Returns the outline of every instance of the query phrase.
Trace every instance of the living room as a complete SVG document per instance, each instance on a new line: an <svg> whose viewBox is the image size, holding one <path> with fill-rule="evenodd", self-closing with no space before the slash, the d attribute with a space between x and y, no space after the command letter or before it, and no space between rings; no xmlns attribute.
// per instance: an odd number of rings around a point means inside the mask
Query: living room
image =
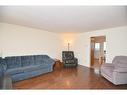
<svg viewBox="0 0 127 95"><path fill-rule="evenodd" d="M0 12L3 14L0 14L0 58L0 72L2 72L0 75L2 78L4 75L7 81L3 80L5 83L1 89L45 89L127 89L127 84L126 65L127 47L126 43L127 33L127 6L64 6L0 6ZM106 56L105 61L98 69L94 68L91 68L91 37L98 37L101 36L106 36ZM124 72L124 75L122 75L114 80L107 78L104 73L102 75L102 71L105 70L104 64L112 63L117 64L116 60L123 65L121 72L119 73ZM64 57L68 58L72 55L74 60L64 61ZM34 68L35 64L39 64L38 67ZM30 66L32 69L28 70ZM43 63L43 66L39 65ZM110 73L110 68L108 72ZM113 61L115 58L115 62ZM73 65L70 63L74 63Z"/></svg>

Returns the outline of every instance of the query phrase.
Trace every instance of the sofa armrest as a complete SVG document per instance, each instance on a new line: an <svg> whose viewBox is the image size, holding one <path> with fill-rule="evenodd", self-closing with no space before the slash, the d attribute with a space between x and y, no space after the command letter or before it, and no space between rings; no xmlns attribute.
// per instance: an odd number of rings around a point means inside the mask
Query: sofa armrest
<svg viewBox="0 0 127 95"><path fill-rule="evenodd" d="M1 89L6 89L4 90L8 89L12 89L12 80L10 76L8 75L4 75L4 76L0 78L1 85Z"/></svg>
<svg viewBox="0 0 127 95"><path fill-rule="evenodd" d="M0 64L3 68L3 71L6 71L7 67L7 65L5 61L6 60L2 60L1 64Z"/></svg>
<svg viewBox="0 0 127 95"><path fill-rule="evenodd" d="M118 68L113 70L115 71L113 72L125 73L127 73L127 68Z"/></svg>

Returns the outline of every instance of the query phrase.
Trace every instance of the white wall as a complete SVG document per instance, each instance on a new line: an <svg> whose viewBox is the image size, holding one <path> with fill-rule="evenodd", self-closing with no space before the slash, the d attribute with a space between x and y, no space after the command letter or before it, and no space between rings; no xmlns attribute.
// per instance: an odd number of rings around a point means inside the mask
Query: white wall
<svg viewBox="0 0 127 95"><path fill-rule="evenodd" d="M75 49L74 49L76 57L79 59L79 64L86 66L88 66L89 68L90 64L90 37L95 36L106 36L107 48L106 60L107 62L111 62L114 56L119 55L127 55L127 43L126 45L127 37L127 27L116 27L118 28L114 28L102 30L95 31L84 33L79 34L76 39L74 45Z"/></svg>
<svg viewBox="0 0 127 95"><path fill-rule="evenodd" d="M0 23L0 56L2 55L3 57L10 56L30 55L37 54L47 54L52 57L61 59L61 53L63 50L67 50L67 43L70 42L70 50L72 50L75 52L75 56L78 58L79 62L79 64L90 67L90 37L95 36L106 36L107 46L106 62L111 62L114 56L119 55L127 55L127 43L126 45L127 37L127 26L125 27L121 27L108 29L95 31L77 34L73 33L69 33L57 34L42 30L25 27L17 25L8 24L4 23Z"/></svg>
<svg viewBox="0 0 127 95"><path fill-rule="evenodd" d="M107 55L106 53L107 58L107 62L111 62L114 56L117 55L127 55L127 27L122 27L124 28L120 28L112 30L112 32L108 32L107 35Z"/></svg>
<svg viewBox="0 0 127 95"><path fill-rule="evenodd" d="M60 54L60 43L61 43L59 39L60 39L58 34L53 33L42 30L30 28L17 25L8 24L4 23L0 23L0 32L2 36L2 45L1 49L2 51L2 55L3 57L10 56L15 56L37 54L47 54L52 57L55 58L59 58Z"/></svg>

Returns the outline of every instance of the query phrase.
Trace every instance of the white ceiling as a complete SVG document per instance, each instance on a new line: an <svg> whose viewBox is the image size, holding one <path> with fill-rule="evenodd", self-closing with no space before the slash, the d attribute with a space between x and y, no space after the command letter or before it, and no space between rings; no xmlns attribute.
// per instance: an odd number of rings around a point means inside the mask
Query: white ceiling
<svg viewBox="0 0 127 95"><path fill-rule="evenodd" d="M122 6L114 6L116 7L110 6L101 6L97 7L97 6L92 7L88 6L1 6L0 9L0 22L4 22L14 24L21 25L29 27L37 28L45 30L52 32L75 32L77 33L97 30L100 29L104 29L114 27L127 25L127 7Z"/></svg>

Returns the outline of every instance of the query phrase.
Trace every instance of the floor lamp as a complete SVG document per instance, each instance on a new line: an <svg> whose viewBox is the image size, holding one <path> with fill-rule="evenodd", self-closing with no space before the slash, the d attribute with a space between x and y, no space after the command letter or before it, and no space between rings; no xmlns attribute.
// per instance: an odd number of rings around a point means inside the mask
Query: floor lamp
<svg viewBox="0 0 127 95"><path fill-rule="evenodd" d="M68 52L70 49L70 43L68 43Z"/></svg>

